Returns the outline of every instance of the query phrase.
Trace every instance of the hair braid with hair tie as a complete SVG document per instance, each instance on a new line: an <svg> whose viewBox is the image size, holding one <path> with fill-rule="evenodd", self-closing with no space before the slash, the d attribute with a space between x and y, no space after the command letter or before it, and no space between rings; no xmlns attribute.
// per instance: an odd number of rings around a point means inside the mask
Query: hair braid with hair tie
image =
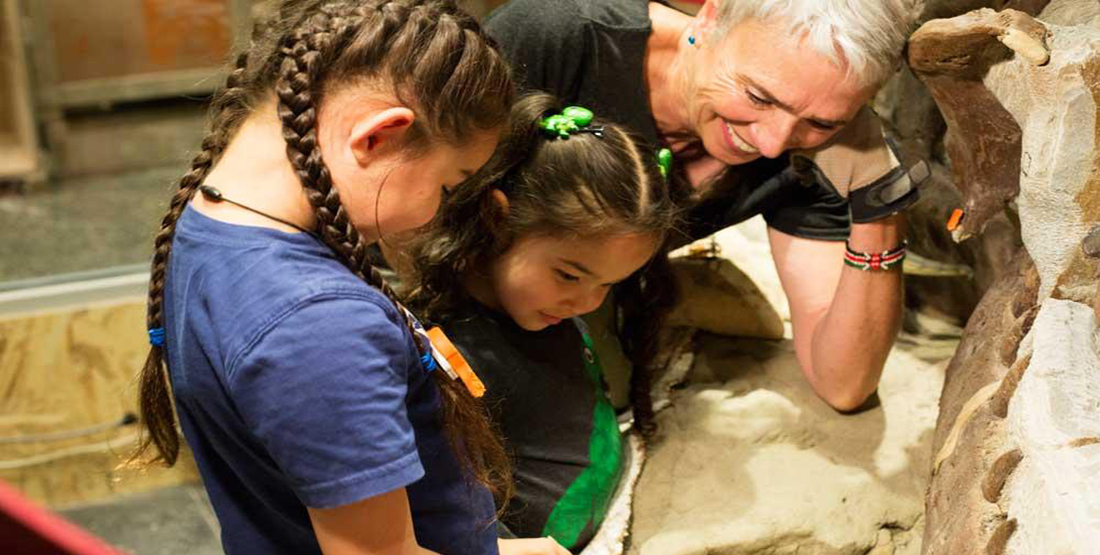
<svg viewBox="0 0 1100 555"><path fill-rule="evenodd" d="M247 92L241 87L247 70L248 56L243 54L237 58L234 70L227 76L226 85L211 102L211 115L208 134L203 139L200 152L192 160L189 172L181 179L155 237L148 292L146 326L150 330L163 328L163 297L168 262L177 222L188 202L227 146L235 125L247 110ZM139 410L148 430L130 460L135 460L145 454L150 446L155 445L158 453L154 460L161 460L170 466L175 463L179 452L179 436L174 424L175 416L171 399L169 379L164 364L164 349L159 346L152 346L139 377Z"/></svg>

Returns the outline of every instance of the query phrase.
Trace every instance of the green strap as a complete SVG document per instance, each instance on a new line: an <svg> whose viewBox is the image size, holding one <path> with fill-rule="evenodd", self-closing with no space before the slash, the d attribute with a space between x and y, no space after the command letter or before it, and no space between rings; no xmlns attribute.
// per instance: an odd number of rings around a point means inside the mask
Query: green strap
<svg viewBox="0 0 1100 555"><path fill-rule="evenodd" d="M566 548L574 547L581 534L591 522L592 529L598 528L604 519L612 496L618 484L622 470L622 441L615 412L608 399L603 387L602 370L586 326L579 318L573 318L574 322L582 336L585 345L584 358L586 372L594 391L596 400L593 417L593 426L589 444L589 466L575 479L555 505L542 532L543 536L551 536Z"/></svg>

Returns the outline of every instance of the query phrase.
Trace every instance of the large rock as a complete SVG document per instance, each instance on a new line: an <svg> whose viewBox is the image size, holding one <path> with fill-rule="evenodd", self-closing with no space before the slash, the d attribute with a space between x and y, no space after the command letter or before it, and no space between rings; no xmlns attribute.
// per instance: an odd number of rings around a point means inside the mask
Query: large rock
<svg viewBox="0 0 1100 555"><path fill-rule="evenodd" d="M910 62L933 89L953 134L952 165L957 182L967 178L963 191L966 207L975 215L963 231L979 234L1005 202L1016 209L1025 252L1013 266L1022 277L1006 277L990 289L968 324L960 347L948 369L934 443L933 478L928 497L925 555L985 552L991 555L1092 553L1100 543L1100 506L1095 477L1099 467L1100 419L1096 415L1096 400L1100 395L1100 371L1096 345L1097 323L1092 307L1096 299L1096 261L1087 257L1081 241L1100 218L1100 119L1100 3L1055 0L1033 21L1025 17L979 12L947 22L930 22L911 41ZM1008 133L1007 115L1020 134ZM1020 173L1006 176L1005 167Z"/></svg>
<svg viewBox="0 0 1100 555"><path fill-rule="evenodd" d="M817 398L801 373L791 343L702 336L688 387L674 393L671 407L659 415L660 430L635 494L635 515L630 552L646 555L796 553L808 555L918 554L931 436L943 371L942 357L926 356L928 346L906 342L890 354L879 393L880 405L855 415L840 415Z"/></svg>
<svg viewBox="0 0 1100 555"><path fill-rule="evenodd" d="M759 216L678 249L671 254L672 265L681 291L681 301L669 317L668 325L695 328L720 335L777 339L784 337L785 325L790 319L789 307L770 253L765 222Z"/></svg>
<svg viewBox="0 0 1100 555"><path fill-rule="evenodd" d="M1008 518L1017 522L1016 531L1008 541L1006 553L1064 555L1093 553L1100 548L1100 483L1097 473L1100 468L1100 412L1096 409L1100 394L1100 350L1097 322L1090 306L1070 301L1048 299L1043 305L1020 351L1031 351L1031 362L1018 385L1010 405L1006 422L1008 439L1023 457L1005 486L1002 503L1007 509Z"/></svg>
<svg viewBox="0 0 1100 555"><path fill-rule="evenodd" d="M1020 196L1016 199L1023 239L1039 270L1041 280L1040 299L1052 295L1091 303L1095 278L1095 265L1084 258L1080 248L1081 239L1100 218L1100 153L1097 149L1100 126L1097 117L1097 106L1100 101L1100 10L1100 4L1070 0L1053 1L1043 14L1060 22L1081 23L1070 28L1048 23L1051 59L1045 66L1036 66L1016 58L993 67L985 80L986 85L1024 129L1021 160Z"/></svg>

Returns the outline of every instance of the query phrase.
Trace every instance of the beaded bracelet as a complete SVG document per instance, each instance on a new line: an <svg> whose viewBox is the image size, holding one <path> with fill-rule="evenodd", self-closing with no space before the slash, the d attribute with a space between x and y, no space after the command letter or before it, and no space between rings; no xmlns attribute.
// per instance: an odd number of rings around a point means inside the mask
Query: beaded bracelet
<svg viewBox="0 0 1100 555"><path fill-rule="evenodd" d="M846 242L846 249L844 260L846 265L865 271L876 270L888 270L899 264L904 260L906 253L907 242L903 241L900 246L894 249L885 251L879 254L865 253L855 251L851 249L850 245Z"/></svg>

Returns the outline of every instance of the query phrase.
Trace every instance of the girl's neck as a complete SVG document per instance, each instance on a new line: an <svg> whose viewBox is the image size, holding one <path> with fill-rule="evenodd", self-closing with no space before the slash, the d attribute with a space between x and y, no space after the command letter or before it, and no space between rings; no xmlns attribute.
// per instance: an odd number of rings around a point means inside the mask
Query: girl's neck
<svg viewBox="0 0 1100 555"><path fill-rule="evenodd" d="M294 223L306 229L313 228L313 213L303 188L286 156L286 145L282 137L282 126L275 114L275 104L271 102L260 107L240 125L223 154L204 180L205 184L218 188L224 197L262 212ZM294 228L226 202L212 202L196 194L192 202L193 207L209 217L231 223L272 228L290 232L298 232Z"/></svg>
<svg viewBox="0 0 1100 555"><path fill-rule="evenodd" d="M491 268L480 268L466 273L461 280L464 291L476 302L494 311L500 312L502 310L494 288L492 284Z"/></svg>
<svg viewBox="0 0 1100 555"><path fill-rule="evenodd" d="M659 133L668 139L683 136L691 130L687 98L690 91L690 72L689 61L693 52L688 50L688 37L692 31L692 17L660 4L650 2L649 7L652 30L647 43L644 65L646 82L649 92L650 108Z"/></svg>

